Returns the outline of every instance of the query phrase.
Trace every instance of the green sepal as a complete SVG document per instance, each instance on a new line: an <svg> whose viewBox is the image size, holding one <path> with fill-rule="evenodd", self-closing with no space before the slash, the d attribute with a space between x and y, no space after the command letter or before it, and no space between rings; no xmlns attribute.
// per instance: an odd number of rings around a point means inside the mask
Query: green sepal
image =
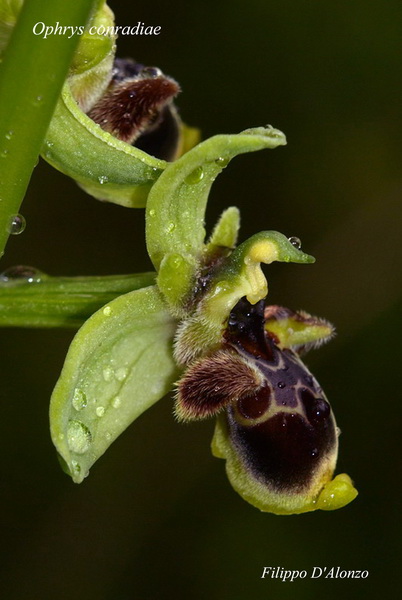
<svg viewBox="0 0 402 600"><path fill-rule="evenodd" d="M150 188L165 168L167 163L151 156L139 149L119 140L103 130L80 109L73 97L68 83L66 83L49 127L42 150L42 157L58 170L74 179L90 194L98 199L129 207L144 207Z"/></svg>
<svg viewBox="0 0 402 600"><path fill-rule="evenodd" d="M155 273L145 273L130 275L96 276L84 277L48 277L39 272L32 277L7 281L0 281L0 326L5 327L15 326L20 327L58 327L79 328L93 313L118 296L153 284L155 279Z"/></svg>
<svg viewBox="0 0 402 600"><path fill-rule="evenodd" d="M231 158L241 153L250 152L266 148L273 148L286 143L285 137L280 131L269 127L250 129L237 135L218 135L199 144L173 163L169 164L153 187L147 202L146 229L148 252L156 269L159 270L164 257L170 254L181 255L186 263L193 264L193 272L186 271L186 279L180 282L180 289L190 292L203 252L205 234L204 219L207 200L212 183ZM164 284L159 282L160 290L165 294Z"/></svg>
<svg viewBox="0 0 402 600"><path fill-rule="evenodd" d="M231 443L225 415L218 415L211 447L213 456L226 459L226 473L233 488L245 500L262 511L282 515L298 514L313 511L318 509L327 510L334 510L343 507L349 503L358 495L349 476L343 473L331 480L329 474L324 471L313 478L310 488L299 492L279 492L253 477L241 460L234 445Z"/></svg>
<svg viewBox="0 0 402 600"><path fill-rule="evenodd" d="M50 408L50 422L52 439L59 453L66 463L74 481L79 484L88 474L89 469L119 435L139 416L163 396L171 387L177 376L177 368L172 357L172 342L176 325L167 311L157 288L153 286L128 293L117 298L93 315L78 332L69 349L63 369L52 396Z"/></svg>

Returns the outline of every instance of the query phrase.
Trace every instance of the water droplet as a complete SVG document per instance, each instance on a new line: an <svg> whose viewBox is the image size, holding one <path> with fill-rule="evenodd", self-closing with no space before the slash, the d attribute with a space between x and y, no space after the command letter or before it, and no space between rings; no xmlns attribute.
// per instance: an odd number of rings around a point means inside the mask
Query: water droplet
<svg viewBox="0 0 402 600"><path fill-rule="evenodd" d="M100 417L102 417L105 413L105 408L102 406L98 406L95 411L97 416Z"/></svg>
<svg viewBox="0 0 402 600"><path fill-rule="evenodd" d="M14 135L14 131L13 130L9 130L5 135L5 136L7 140L11 140L12 136Z"/></svg>
<svg viewBox="0 0 402 600"><path fill-rule="evenodd" d="M280 381L277 385L278 385L278 388L283 389L286 387L286 383Z"/></svg>
<svg viewBox="0 0 402 600"><path fill-rule="evenodd" d="M107 368L103 369L103 377L106 382L110 381L113 379L114 373L113 369L109 367L105 367Z"/></svg>
<svg viewBox="0 0 402 600"><path fill-rule="evenodd" d="M311 456L313 457L317 457L318 455L318 450L319 449L315 448L311 451Z"/></svg>
<svg viewBox="0 0 402 600"><path fill-rule="evenodd" d="M44 273L34 267L23 265L17 265L8 268L0 274L0 282L17 283L40 283L46 276Z"/></svg>
<svg viewBox="0 0 402 600"><path fill-rule="evenodd" d="M19 214L15 214L17 215L12 215L10 219L8 228L8 232L13 235L19 235L25 230L26 224L25 218L21 215Z"/></svg>
<svg viewBox="0 0 402 600"><path fill-rule="evenodd" d="M173 232L175 228L175 224L173 222L169 222L171 223L168 223L167 228L167 233L171 233Z"/></svg>
<svg viewBox="0 0 402 600"><path fill-rule="evenodd" d="M105 306L103 310L103 314L106 316L110 316L112 313L112 308L109 306Z"/></svg>
<svg viewBox="0 0 402 600"><path fill-rule="evenodd" d="M200 182L203 178L204 176L204 172L203 167L199 166L186 177L185 182L188 184L196 184Z"/></svg>
<svg viewBox="0 0 402 600"><path fill-rule="evenodd" d="M42 95L38 95L36 98L36 103L39 104L43 101L43 97Z"/></svg>
<svg viewBox="0 0 402 600"><path fill-rule="evenodd" d="M302 245L301 240L297 237L289 237L288 240L294 247L300 250Z"/></svg>
<svg viewBox="0 0 402 600"><path fill-rule="evenodd" d="M90 431L86 425L79 421L75 420L70 420L68 425L67 434L67 442L69 449L77 454L83 454L88 451L91 445L92 441L92 436Z"/></svg>
<svg viewBox="0 0 402 600"><path fill-rule="evenodd" d="M98 177L98 180L101 185L102 185L108 182L109 180L108 176L104 175L102 175Z"/></svg>
<svg viewBox="0 0 402 600"><path fill-rule="evenodd" d="M72 459L71 464L72 468L74 473L79 474L81 471L81 467L77 461L73 460Z"/></svg>
<svg viewBox="0 0 402 600"><path fill-rule="evenodd" d="M9 152L7 149L4 149L1 153L1 157L5 158L5 156L6 158Z"/></svg>
<svg viewBox="0 0 402 600"><path fill-rule="evenodd" d="M119 408L121 404L121 400L119 396L116 396L112 401L112 406L115 408Z"/></svg>
<svg viewBox="0 0 402 600"><path fill-rule="evenodd" d="M222 157L218 157L215 161L215 162L219 167L224 168L229 164L230 160L229 158Z"/></svg>
<svg viewBox="0 0 402 600"><path fill-rule="evenodd" d="M115 376L118 381L124 381L126 378L128 373L128 369L124 367L120 367L122 368L117 369L115 373Z"/></svg>
<svg viewBox="0 0 402 600"><path fill-rule="evenodd" d="M156 213L157 212L153 209L150 209L149 214L149 216L154 217Z"/></svg>
<svg viewBox="0 0 402 600"><path fill-rule="evenodd" d="M87 406L87 398L85 392L78 388L75 388L74 393L72 400L72 404L75 410L79 411L83 409Z"/></svg>
<svg viewBox="0 0 402 600"><path fill-rule="evenodd" d="M163 75L162 71L157 67L145 67L141 70L140 74L141 76L151 78L155 78Z"/></svg>

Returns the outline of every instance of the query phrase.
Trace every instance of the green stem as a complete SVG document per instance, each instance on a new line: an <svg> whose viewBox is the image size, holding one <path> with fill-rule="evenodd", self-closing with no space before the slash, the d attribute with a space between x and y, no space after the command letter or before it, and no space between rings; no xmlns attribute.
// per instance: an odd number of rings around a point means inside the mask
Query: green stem
<svg viewBox="0 0 402 600"><path fill-rule="evenodd" d="M39 152L64 81L76 46L79 40L79 36L51 35L45 39L40 35L34 35L33 30L34 25L41 22L47 25L76 26L85 25L92 9L95 4L94 0L53 0L46 2L42 0L26 0L23 6L0 67L0 256L2 256L9 234L9 228L12 217L18 213L33 170L37 162Z"/></svg>
<svg viewBox="0 0 402 600"><path fill-rule="evenodd" d="M29 283L21 279L0 282L0 327L16 326L21 327L59 327L78 328L95 312L118 296L145 287L152 286L155 282L156 273L149 272L130 275L99 276L83 277L49 277L45 276L38 282Z"/></svg>

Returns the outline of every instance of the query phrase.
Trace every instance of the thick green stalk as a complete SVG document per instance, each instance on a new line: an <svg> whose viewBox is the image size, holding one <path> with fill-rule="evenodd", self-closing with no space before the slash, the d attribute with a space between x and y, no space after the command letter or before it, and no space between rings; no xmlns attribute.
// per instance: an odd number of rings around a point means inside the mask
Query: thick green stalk
<svg viewBox="0 0 402 600"><path fill-rule="evenodd" d="M92 7L104 3L92 0L52 0L48 2L41 0L26 0L0 65L0 256L2 256L9 234L10 224L14 215L18 214L20 206L34 168L52 115L70 64L79 36L59 35L51 35L45 39L40 35L34 35L33 30L36 23L55 26L58 22L61 26L82 26L87 22Z"/></svg>
<svg viewBox="0 0 402 600"><path fill-rule="evenodd" d="M156 274L151 272L131 275L98 276L84 277L49 277L33 272L32 276L27 274L25 278L0 281L0 327L55 327L78 328L95 312L118 296L139 289L153 285L155 281Z"/></svg>

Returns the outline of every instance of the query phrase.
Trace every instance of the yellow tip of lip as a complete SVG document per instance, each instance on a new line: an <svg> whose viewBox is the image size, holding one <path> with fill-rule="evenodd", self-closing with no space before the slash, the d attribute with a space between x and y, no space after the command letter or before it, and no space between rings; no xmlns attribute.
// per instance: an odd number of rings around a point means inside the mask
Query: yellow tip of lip
<svg viewBox="0 0 402 600"><path fill-rule="evenodd" d="M316 507L323 510L335 510L343 507L348 504L356 498L358 494L357 490L354 488L352 480L347 474L343 473L338 475L331 481L326 484L320 494L317 500Z"/></svg>

